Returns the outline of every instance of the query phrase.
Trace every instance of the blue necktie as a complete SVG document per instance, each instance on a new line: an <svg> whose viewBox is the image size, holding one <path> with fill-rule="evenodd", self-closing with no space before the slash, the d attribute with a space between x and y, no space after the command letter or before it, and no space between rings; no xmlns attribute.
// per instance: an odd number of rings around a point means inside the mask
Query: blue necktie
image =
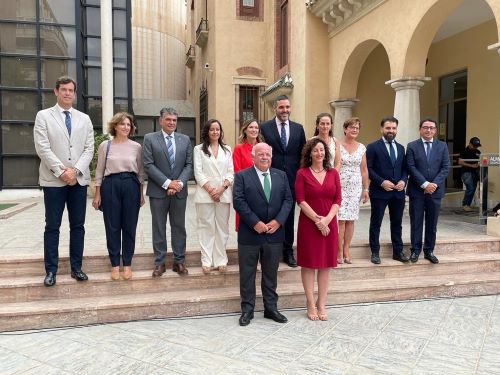
<svg viewBox="0 0 500 375"><path fill-rule="evenodd" d="M175 166L175 157L173 149L172 136L173 135L169 135L165 138L167 138L167 149L170 165L171 163L171 168L172 170Z"/></svg>
<svg viewBox="0 0 500 375"><path fill-rule="evenodd" d="M431 154L432 146L432 142L428 141L425 142L426 148L426 153L427 161L429 162Z"/></svg>
<svg viewBox="0 0 500 375"><path fill-rule="evenodd" d="M285 149L286 149L287 144L286 127L285 129L286 123L281 123L281 133L280 140L284 150Z"/></svg>
<svg viewBox="0 0 500 375"><path fill-rule="evenodd" d="M396 156L394 148L393 142L389 142L389 152L392 165L394 166L396 162Z"/></svg>
<svg viewBox="0 0 500 375"><path fill-rule="evenodd" d="M63 112L65 115L65 123L69 136L71 136L71 119L70 112L68 111L63 111Z"/></svg>

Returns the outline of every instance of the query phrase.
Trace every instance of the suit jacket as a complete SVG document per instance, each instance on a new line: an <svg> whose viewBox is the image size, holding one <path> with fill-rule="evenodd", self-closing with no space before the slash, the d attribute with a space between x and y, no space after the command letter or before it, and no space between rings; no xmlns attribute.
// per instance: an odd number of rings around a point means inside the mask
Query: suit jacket
<svg viewBox="0 0 500 375"><path fill-rule="evenodd" d="M232 183L234 179L233 159L232 158L231 148L226 146L228 150L226 153L220 146L216 159L213 155L209 156L204 153L201 144L194 147L194 174L197 184L195 195L194 199L195 203L214 203L209 194L203 187L208 182L210 186L218 188L223 185L225 179ZM232 192L231 188L227 188L220 198L220 202L225 203L232 203Z"/></svg>
<svg viewBox="0 0 500 375"><path fill-rule="evenodd" d="M371 143L367 147L366 154L369 177L371 181L369 188L369 194L371 198L385 199L389 199L394 196L404 198L405 190L399 191L395 190L389 191L384 190L381 185L384 180L388 180L395 184L400 181L404 181L406 186L408 178L406 163L405 148L400 144L394 142L397 148L397 158L393 167L384 139L380 139Z"/></svg>
<svg viewBox="0 0 500 375"><path fill-rule="evenodd" d="M238 243L244 245L261 245L265 243L279 243L284 241L285 237L284 225L286 221L290 211L293 207L293 201L286 174L284 172L274 168L270 168L271 186L271 194L269 203L266 199L261 182L255 169L253 166L239 172L235 175L235 179L233 187L233 203L234 209L240 214L240 222L238 230ZM260 221L267 223L274 219L282 225L275 233L271 234L264 233L259 234L252 228Z"/></svg>
<svg viewBox="0 0 500 375"><path fill-rule="evenodd" d="M428 163L424 144L420 138L408 144L406 157L409 176L409 181L406 194L410 197L424 197L424 190L420 186L426 181L435 183L439 186L433 194L433 198L443 198L445 193L445 180L448 174L450 164L448 150L446 143L435 139L432 146L430 160Z"/></svg>
<svg viewBox="0 0 500 375"><path fill-rule="evenodd" d="M289 123L289 138L286 149L283 149L280 138L280 134L278 131L276 124L276 117L266 122L262 123L261 128L261 133L265 140L265 142L273 148L272 167L285 171L292 191L294 191L294 187L297 170L299 170L302 150L306 142L306 140L303 126L290 120Z"/></svg>
<svg viewBox="0 0 500 375"><path fill-rule="evenodd" d="M146 194L151 197L156 198L162 198L166 197L166 190L161 187L167 179L174 180L181 180L183 183L183 188L180 192L175 194L175 198L186 199L188 194L188 181L192 175L193 167L193 149L189 137L180 133L174 132L174 137L176 149L175 156L175 166L172 170L168 156L167 146L161 130L157 132L146 134L144 138L143 147L143 158L145 171L148 176L148 181Z"/></svg>
<svg viewBox="0 0 500 375"><path fill-rule="evenodd" d="M54 187L61 187L67 184L58 178L63 173L62 166L77 168L82 174L77 176L78 183L83 186L88 185L90 178L89 165L93 157L94 151L94 144L93 127L89 116L75 109L72 109L71 122L71 136L69 135L65 124L60 113L58 111L58 105L38 112L35 120L34 131L34 141L36 151L41 161L39 169L39 182L40 186Z"/></svg>

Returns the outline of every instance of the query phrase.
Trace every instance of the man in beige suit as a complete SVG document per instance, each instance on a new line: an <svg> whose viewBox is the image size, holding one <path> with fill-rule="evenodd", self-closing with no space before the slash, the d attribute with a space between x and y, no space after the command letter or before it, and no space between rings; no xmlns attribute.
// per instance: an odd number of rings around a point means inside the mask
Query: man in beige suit
<svg viewBox="0 0 500 375"><path fill-rule="evenodd" d="M44 255L46 274L44 281L45 286L55 286L58 263L59 230L65 205L67 205L70 230L70 239L69 250L71 270L71 277L79 281L84 281L88 279L87 275L81 270L84 244L84 227L86 208L86 192L90 177L89 165L93 156L94 148L93 127L89 116L73 108L72 104L75 98L76 84L72 78L64 76L57 79L54 91L57 101L56 106L37 112L34 128L34 141L36 151L41 161L39 171L39 184L43 187L45 210Z"/></svg>

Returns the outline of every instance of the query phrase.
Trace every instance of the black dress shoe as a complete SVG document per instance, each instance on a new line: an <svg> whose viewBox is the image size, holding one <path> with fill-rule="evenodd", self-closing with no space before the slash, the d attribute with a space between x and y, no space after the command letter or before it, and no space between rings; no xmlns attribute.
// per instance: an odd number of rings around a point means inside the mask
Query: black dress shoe
<svg viewBox="0 0 500 375"><path fill-rule="evenodd" d="M407 263L409 262L409 258L402 253L400 254L393 254L393 260L399 261L403 263Z"/></svg>
<svg viewBox="0 0 500 375"><path fill-rule="evenodd" d="M245 326L249 325L251 320L254 318L254 314L253 311L251 312L243 312L240 317L239 320L239 325L241 326Z"/></svg>
<svg viewBox="0 0 500 375"><path fill-rule="evenodd" d="M44 285L47 287L54 286L56 283L56 274L52 272L48 272L46 275L46 277L44 279Z"/></svg>
<svg viewBox="0 0 500 375"><path fill-rule="evenodd" d="M412 252L410 257L410 261L413 263L419 262L418 261L419 255L417 253L413 252Z"/></svg>
<svg viewBox="0 0 500 375"><path fill-rule="evenodd" d="M438 264L439 262L438 258L431 252L431 253L424 254L424 258L428 260L432 263L434 264Z"/></svg>
<svg viewBox="0 0 500 375"><path fill-rule="evenodd" d="M265 310L264 313L264 318L271 319L279 323L287 323L288 321L288 319L278 311L276 309L275 311Z"/></svg>
<svg viewBox="0 0 500 375"><path fill-rule="evenodd" d="M293 268L297 267L297 263L293 255L294 254L291 254L284 257L284 261L288 266Z"/></svg>
<svg viewBox="0 0 500 375"><path fill-rule="evenodd" d="M381 264L381 262L380 258L378 254L372 254L371 257L371 262L374 264Z"/></svg>
<svg viewBox="0 0 500 375"><path fill-rule="evenodd" d="M88 276L82 271L81 270L77 271L72 271L70 276L78 281L84 281L88 280Z"/></svg>

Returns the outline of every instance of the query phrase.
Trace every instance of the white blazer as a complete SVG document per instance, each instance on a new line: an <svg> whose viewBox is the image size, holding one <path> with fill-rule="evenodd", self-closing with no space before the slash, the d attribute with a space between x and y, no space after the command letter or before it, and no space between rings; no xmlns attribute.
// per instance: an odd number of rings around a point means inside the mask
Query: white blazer
<svg viewBox="0 0 500 375"><path fill-rule="evenodd" d="M207 191L202 187L208 182L210 186L218 188L223 185L224 180L228 180L232 185L234 178L234 171L231 148L227 145L228 152L219 147L217 158L214 157L209 145L211 156L207 156L202 149L202 144L195 146L193 154L194 160L194 174L197 184L194 199L194 203L214 203ZM220 202L225 203L232 203L232 190L230 186L221 196Z"/></svg>
<svg viewBox="0 0 500 375"><path fill-rule="evenodd" d="M36 151L41 161L39 169L39 186L60 187L67 185L59 177L63 171L60 166L72 167L78 169L82 174L77 176L78 183L83 186L88 185L90 178L89 165L92 159L94 152L94 146L93 127L89 116L77 110L72 109L71 124L71 138L69 135L61 114L59 113L56 106L37 112L34 128L34 142Z"/></svg>

